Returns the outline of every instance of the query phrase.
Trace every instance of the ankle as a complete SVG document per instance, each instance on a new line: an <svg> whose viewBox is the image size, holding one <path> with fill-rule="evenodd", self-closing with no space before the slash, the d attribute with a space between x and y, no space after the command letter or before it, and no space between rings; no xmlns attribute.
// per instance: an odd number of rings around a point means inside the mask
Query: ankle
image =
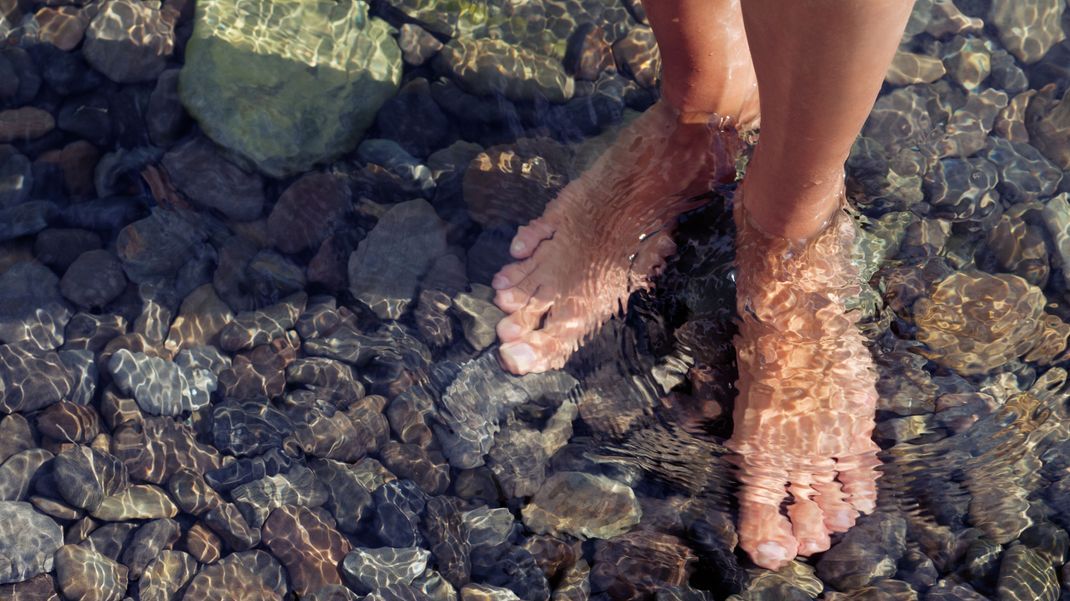
<svg viewBox="0 0 1070 601"><path fill-rule="evenodd" d="M810 240L826 228L844 201L844 185L842 168L834 174L803 176L793 176L786 174L769 173L753 163L748 169L741 186L745 191L742 200L748 222L766 235L798 241Z"/></svg>
<svg viewBox="0 0 1070 601"><path fill-rule="evenodd" d="M759 109L757 87L740 91L734 95L724 94L714 98L697 98L694 93L680 93L663 86L662 95L663 101L674 109L680 116L680 123L713 123L719 125L722 130L730 126L740 131L755 129L759 122Z"/></svg>

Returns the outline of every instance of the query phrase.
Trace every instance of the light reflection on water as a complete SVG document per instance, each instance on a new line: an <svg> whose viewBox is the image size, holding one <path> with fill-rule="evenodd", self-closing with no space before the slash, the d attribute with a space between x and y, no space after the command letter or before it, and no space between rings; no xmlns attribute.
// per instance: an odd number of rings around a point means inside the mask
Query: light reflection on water
<svg viewBox="0 0 1070 601"><path fill-rule="evenodd" d="M1070 523L1070 422L1066 376L1070 278L1070 47L1064 41L1043 57L1039 48L1070 26L1062 0L920 1L888 80L848 163L848 190L861 231L855 261L866 283L852 303L881 375L875 440L882 448L877 513L826 557L794 564L777 576L755 570L735 547L739 459L728 450L735 388L732 185L698 196L702 206L683 215L673 237L678 249L653 289L632 293L626 311L593 333L561 373L516 384L497 365L490 277L505 263L512 233L608 147L617 132L657 98L649 88L658 63L635 1L504 2L497 16L482 2L381 1L372 13L397 23L419 20L442 39L420 38L430 49L452 35L467 39L449 49L457 64L407 64L401 77L410 101L369 129L371 141L329 166L292 211L292 222L274 226L267 216L298 176L251 177L251 164L206 142L200 164L182 172L163 158L199 132L181 118L173 140L141 130L155 80L119 86L56 48L32 50L44 73L43 91L31 102L60 117L53 135L23 140L29 121L0 150L2 199L19 205L0 226L0 333L3 368L22 376L5 381L0 397L48 433L44 407L60 398L97 407L115 440L81 438L124 459L137 479L164 485L178 466L204 462L221 492L309 459L356 460L366 452L437 492L508 507L516 518L546 477L565 470L607 475L635 490L644 516L632 537L585 544L597 598L642 597L667 582L691 584L721 598L745 589L758 598L868 584L939 591L968 586L983 595L1025 599L1064 572ZM215 410L168 405L145 426L133 425L140 404L158 403L175 372L159 366L156 382L129 382L109 372L133 369L126 349L150 365L182 365L194 387L213 388ZM609 42L631 37L599 60L619 62L620 74L584 82L555 68L568 58L567 34L587 21L604 21ZM191 201L195 178L224 162L262 197L244 217ZM76 284L60 280L83 248L118 255L125 278L102 306L71 304L79 289L105 289L110 262ZM291 45L259 29L251 50L264 55L294 55L313 72L348 64L342 45ZM229 432L284 423L283 412L316 423L263 456L247 458ZM504 95L474 95L454 81L489 68ZM362 545L390 544L366 519L337 520ZM83 138L93 138L96 168L72 180L66 153L86 152ZM323 442L355 415L368 439ZM29 14L22 35L30 41L52 35ZM360 288L390 288L403 279L401 296L362 296ZM361 22L335 23L339 39L360 35ZM273 410L239 417L238 398ZM339 362L327 376L297 358ZM105 133L74 117L105 114ZM220 179L230 202L249 190ZM209 441L241 459L225 464ZM176 47L183 48L192 14L186 14ZM340 215L320 222L306 214L334 210ZM402 274L410 259L422 261L419 274ZM56 500L43 479L39 503ZM49 433L40 444L61 452ZM278 235L303 240L283 248ZM1003 26L1018 15L1024 27Z"/></svg>

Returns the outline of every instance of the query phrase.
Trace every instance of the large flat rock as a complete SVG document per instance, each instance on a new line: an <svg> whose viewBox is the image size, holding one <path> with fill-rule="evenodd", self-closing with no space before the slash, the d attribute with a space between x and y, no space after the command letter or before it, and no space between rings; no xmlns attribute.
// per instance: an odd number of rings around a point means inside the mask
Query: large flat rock
<svg viewBox="0 0 1070 601"><path fill-rule="evenodd" d="M385 22L367 16L368 7L362 0L287 0L269 3L245 0L208 0L197 3L194 31L186 50L186 61L180 76L179 91L183 104L211 139L252 161L263 172L278 177L306 170L317 162L329 160L355 147L365 129L371 124L380 105L397 91L401 73L401 53Z"/></svg>

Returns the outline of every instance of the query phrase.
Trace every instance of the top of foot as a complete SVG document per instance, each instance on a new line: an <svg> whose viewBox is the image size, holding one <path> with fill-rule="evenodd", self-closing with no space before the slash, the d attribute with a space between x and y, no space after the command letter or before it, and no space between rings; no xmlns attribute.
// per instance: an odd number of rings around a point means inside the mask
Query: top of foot
<svg viewBox="0 0 1070 601"><path fill-rule="evenodd" d="M757 565L777 570L798 555L806 556L829 549L831 533L847 531L860 513L872 512L876 502L877 448L871 439L877 398L874 364L851 315L845 311L844 300L856 290L857 271L849 261L855 225L841 209L817 236L802 243L767 235L752 224L742 208L745 201L737 200L737 303L741 321L736 344L740 377L733 418L734 430L728 446L736 452L742 486L740 493L740 543ZM781 504L790 499L786 516L781 514Z"/></svg>
<svg viewBox="0 0 1070 601"><path fill-rule="evenodd" d="M675 249L670 235L679 214L694 207L693 197L709 189L712 179L734 176L735 132L722 131L708 123L685 123L666 103L659 103L633 121L591 168L570 184L548 205L543 215L520 229L511 244L510 252L518 261L503 268L494 278L495 303L508 314L497 326L502 363L511 372L520 374L560 368L593 330L626 306L629 293L647 287Z"/></svg>

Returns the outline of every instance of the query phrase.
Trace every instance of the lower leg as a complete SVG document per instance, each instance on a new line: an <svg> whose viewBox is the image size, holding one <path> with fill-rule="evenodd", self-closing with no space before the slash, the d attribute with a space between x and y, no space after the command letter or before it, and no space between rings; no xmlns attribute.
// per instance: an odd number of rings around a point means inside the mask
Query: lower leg
<svg viewBox="0 0 1070 601"><path fill-rule="evenodd" d="M647 0L644 5L662 56L662 72L661 91L663 99L682 113L705 115L713 114L734 119L737 123L748 127L754 125L758 116L758 91L738 0Z"/></svg>
<svg viewBox="0 0 1070 601"><path fill-rule="evenodd" d="M852 145L872 107L911 11L913 0L794 0L743 0L742 12L761 94L762 132L746 177L747 209L752 220L768 233L797 239L813 237L838 207L844 165Z"/></svg>
<svg viewBox="0 0 1070 601"><path fill-rule="evenodd" d="M648 0L646 6L664 58L663 100L630 123L595 163L548 204L541 216L518 230L509 251L517 261L504 267L493 279L496 304L508 314L497 326L502 364L510 371L520 374L560 368L588 334L625 305L631 292L648 286L674 249L671 234L679 214L695 206L694 197L710 189L711 180L730 181L735 178L735 152L738 140L733 131L718 131L714 114L747 126L757 118L756 86L737 0Z"/></svg>
<svg viewBox="0 0 1070 601"><path fill-rule="evenodd" d="M859 513L874 509L877 449L871 438L877 396L873 363L844 301L857 290L857 270L849 263L855 227L841 210L844 162L876 96L911 9L910 0L743 0L743 16L761 92L762 132L736 202L737 244L737 303L741 330L735 342L740 376L730 446L736 452L741 471L739 543L759 565L775 570L797 555L821 552L829 547L829 533L848 529ZM786 517L779 510L784 500L791 500Z"/></svg>

